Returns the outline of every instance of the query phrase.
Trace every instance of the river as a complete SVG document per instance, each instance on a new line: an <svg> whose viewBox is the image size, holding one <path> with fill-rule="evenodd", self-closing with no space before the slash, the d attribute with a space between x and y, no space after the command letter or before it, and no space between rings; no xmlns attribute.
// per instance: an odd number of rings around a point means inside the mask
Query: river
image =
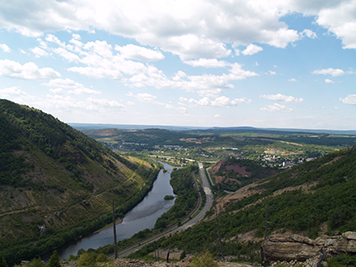
<svg viewBox="0 0 356 267"><path fill-rule="evenodd" d="M161 215L169 210L174 205L174 200L164 200L165 195L173 195L173 189L170 184L170 175L174 166L163 163L164 167L167 171L167 172L160 171L154 183L152 188L143 200L139 203L130 211L125 215L123 221L120 223L116 224L117 241L123 240L129 238L138 232L147 228L152 229L156 221ZM113 226L99 232L88 235L80 239L71 242L58 249L58 254L61 259L68 259L71 254L76 256L78 250L82 249L97 248L105 245L114 243Z"/></svg>

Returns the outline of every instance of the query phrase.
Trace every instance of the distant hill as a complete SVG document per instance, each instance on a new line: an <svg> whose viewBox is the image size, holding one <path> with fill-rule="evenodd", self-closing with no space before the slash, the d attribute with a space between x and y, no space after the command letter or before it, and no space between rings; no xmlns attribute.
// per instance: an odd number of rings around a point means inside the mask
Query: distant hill
<svg viewBox="0 0 356 267"><path fill-rule="evenodd" d="M22 259L29 258L61 245L67 241L98 229L111 221L110 213L113 199L117 205L116 213L121 216L141 200L150 188L158 172L158 168L154 167L146 162L124 157L114 153L97 142L50 115L36 109L21 105L5 100L0 100L0 244L0 252L9 263Z"/></svg>
<svg viewBox="0 0 356 267"><path fill-rule="evenodd" d="M207 127L185 126L159 125L138 125L116 124L106 124L84 123L69 123L69 125L76 129L81 131L88 130L108 129L133 130L142 130L155 128L156 129L163 129L173 131L196 131L201 132L206 134L213 133L219 134L223 133L240 132L267 133L275 134L298 133L319 133L343 135L356 135L356 130L340 130L318 129L307 129L285 128L261 128L245 126L235 127Z"/></svg>

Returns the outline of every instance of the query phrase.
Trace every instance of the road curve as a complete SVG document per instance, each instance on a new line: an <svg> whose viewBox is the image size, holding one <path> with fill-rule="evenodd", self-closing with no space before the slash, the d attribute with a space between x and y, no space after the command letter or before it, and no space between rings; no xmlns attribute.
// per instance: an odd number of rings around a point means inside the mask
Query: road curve
<svg viewBox="0 0 356 267"><path fill-rule="evenodd" d="M171 230L169 229L163 232L158 236L152 237L140 243L128 248L121 251L118 254L119 257L125 257L136 251L140 249L146 245L160 239L164 236L167 236L171 234L185 230L190 227L199 222L204 218L207 211L209 211L212 206L213 202L213 195L211 191L210 186L206 177L204 168L202 163L198 162L199 169L199 173L201 178L202 184L203 189L206 196L206 201L205 205L198 214L181 226Z"/></svg>

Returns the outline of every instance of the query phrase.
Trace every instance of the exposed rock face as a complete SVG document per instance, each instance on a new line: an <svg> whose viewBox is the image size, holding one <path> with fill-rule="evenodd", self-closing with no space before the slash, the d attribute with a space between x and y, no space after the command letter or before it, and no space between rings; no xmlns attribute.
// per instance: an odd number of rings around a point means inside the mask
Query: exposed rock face
<svg viewBox="0 0 356 267"><path fill-rule="evenodd" d="M266 241L264 241L262 246L264 250L267 261L292 261L290 260L304 261L311 258L320 257L324 254L328 256L339 254L346 252L352 253L356 253L356 232L347 232L339 236L332 236L334 237L325 236L319 237L315 240L310 239L310 238L298 235L286 235L278 234L269 236Z"/></svg>

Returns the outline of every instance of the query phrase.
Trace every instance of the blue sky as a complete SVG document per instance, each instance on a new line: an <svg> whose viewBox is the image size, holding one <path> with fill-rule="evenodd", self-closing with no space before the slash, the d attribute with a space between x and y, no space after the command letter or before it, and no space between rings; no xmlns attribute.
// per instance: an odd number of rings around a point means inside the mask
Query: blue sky
<svg viewBox="0 0 356 267"><path fill-rule="evenodd" d="M0 2L0 97L43 110L67 123L98 123L219 127L250 126L257 127L356 130L356 0L260 0L252 1L230 0L215 1L211 0L158 0L154 1L144 0L123 1L105 0L15 0Z"/></svg>

